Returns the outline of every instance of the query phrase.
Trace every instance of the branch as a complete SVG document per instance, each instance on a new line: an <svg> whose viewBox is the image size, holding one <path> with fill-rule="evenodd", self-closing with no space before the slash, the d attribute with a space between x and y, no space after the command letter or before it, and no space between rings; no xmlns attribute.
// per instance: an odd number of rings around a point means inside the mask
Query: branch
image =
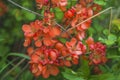
<svg viewBox="0 0 120 80"><path fill-rule="evenodd" d="M38 13L33 11L21 6L20 5L16 3L11 0L8 0L9 2L18 7L22 9L30 12L39 16L44 17L42 15Z"/></svg>
<svg viewBox="0 0 120 80"><path fill-rule="evenodd" d="M22 69L19 73L18 75L17 73L17 77L16 75L15 80L19 80L19 78L22 74L23 72L24 74L25 69L26 71L29 65L28 62Z"/></svg>
<svg viewBox="0 0 120 80"><path fill-rule="evenodd" d="M19 62L17 63L19 64L17 64L11 69L4 74L4 75L1 79L1 80L5 80L3 79L7 76L14 70L21 64L26 60L24 59L23 59Z"/></svg>
<svg viewBox="0 0 120 80"><path fill-rule="evenodd" d="M13 1L12 0L8 0L9 2L18 7L22 9L32 13L39 16L44 17L44 16L38 13L33 11L21 6ZM57 25L63 30L71 37L71 36L66 30L66 29L55 21L56 26Z"/></svg>
<svg viewBox="0 0 120 80"><path fill-rule="evenodd" d="M110 33L112 24L112 20L113 14L112 15L113 11L111 7L110 12L110 18L109 29L109 35Z"/></svg>

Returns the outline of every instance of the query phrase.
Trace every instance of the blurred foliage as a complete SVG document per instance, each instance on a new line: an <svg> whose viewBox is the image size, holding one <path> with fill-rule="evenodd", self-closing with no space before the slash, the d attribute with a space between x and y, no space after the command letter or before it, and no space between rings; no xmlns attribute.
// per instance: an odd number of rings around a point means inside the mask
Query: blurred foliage
<svg viewBox="0 0 120 80"><path fill-rule="evenodd" d="M103 9L110 7L113 7L112 12L112 20L110 18L110 11L106 11L106 12L93 19L93 23L91 27L88 31L88 36L92 36L94 37L96 41L100 41L108 46L107 49L107 56L109 59L109 60L106 65L102 65L101 64L100 69L105 73L100 75L95 75L91 73L90 74L90 69L89 65L86 64L89 62L81 60L80 59L81 65L71 67L73 68L67 68L61 69L60 68L61 72L58 76L55 77L51 76L51 77L47 79L43 79L42 77L37 78L37 79L34 77L33 76L29 70L27 63L27 60L25 60L22 58L28 59L28 57L24 56L25 52L25 48L23 46L23 42L24 38L23 37L23 33L21 29L21 27L24 23L28 23L35 20L36 19L42 19L36 15L22 9L21 9L10 3L6 0L2 0L7 7L8 7L8 11L4 15L0 16L0 80L120 80L120 5L119 7L120 0L95 0L94 2L99 4L102 5L103 5ZM29 9L37 12L41 14L43 14L44 11L37 10L36 7L35 0L14 0L15 2L20 4L20 5ZM55 16L57 21L59 22L62 20L63 16L63 14L60 9L56 8L51 10L51 11L55 12ZM73 2L72 4L69 2L67 7L69 8L70 6L75 4L77 2ZM112 24L111 28L109 25L110 19L112 23ZM60 40L65 42L67 40ZM21 56L22 57L17 57L17 56ZM70 1L72 0L68 0Z"/></svg>

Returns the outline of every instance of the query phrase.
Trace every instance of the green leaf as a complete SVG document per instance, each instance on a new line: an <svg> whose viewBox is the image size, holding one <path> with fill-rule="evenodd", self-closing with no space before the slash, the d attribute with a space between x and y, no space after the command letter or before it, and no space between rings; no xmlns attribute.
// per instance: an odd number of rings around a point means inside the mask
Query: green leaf
<svg viewBox="0 0 120 80"><path fill-rule="evenodd" d="M117 26L120 31L120 19L114 19L112 22L113 24Z"/></svg>
<svg viewBox="0 0 120 80"><path fill-rule="evenodd" d="M106 35L110 34L109 33L109 31L110 30L107 29L103 30L103 33Z"/></svg>
<svg viewBox="0 0 120 80"><path fill-rule="evenodd" d="M24 58L30 60L30 57L22 53L11 53L7 55L10 56L16 56Z"/></svg>
<svg viewBox="0 0 120 80"><path fill-rule="evenodd" d="M106 5L106 2L103 0L94 0L94 3L101 5L104 5L102 6Z"/></svg>
<svg viewBox="0 0 120 80"><path fill-rule="evenodd" d="M103 73L105 74L97 75L93 75L87 80L116 80L114 75L111 73Z"/></svg>
<svg viewBox="0 0 120 80"><path fill-rule="evenodd" d="M72 71L71 69L65 68L65 72L62 72L63 75L66 79L71 80L85 80L80 76L78 76L76 72Z"/></svg>
<svg viewBox="0 0 120 80"><path fill-rule="evenodd" d="M117 36L113 34L109 34L108 37L108 39L104 39L100 37L99 36L99 41L103 42L104 43L109 46L114 44L117 40Z"/></svg>
<svg viewBox="0 0 120 80"><path fill-rule="evenodd" d="M83 73L79 75L81 75L85 78L87 78L90 74L89 62L87 60L81 59L80 58L81 63L80 61L81 65L79 69L78 68L78 73L82 72Z"/></svg>
<svg viewBox="0 0 120 80"><path fill-rule="evenodd" d="M67 40L65 38L59 37L58 39L60 42L65 44Z"/></svg>
<svg viewBox="0 0 120 80"><path fill-rule="evenodd" d="M57 8L54 8L55 13L55 17L58 22L61 22L63 18L64 14L61 10L62 9Z"/></svg>
<svg viewBox="0 0 120 80"><path fill-rule="evenodd" d="M106 57L109 59L113 59L120 58L120 56L116 55L111 55Z"/></svg>
<svg viewBox="0 0 120 80"><path fill-rule="evenodd" d="M105 40L106 45L108 45L109 46L114 44L114 41L109 40Z"/></svg>
<svg viewBox="0 0 120 80"><path fill-rule="evenodd" d="M34 20L36 17L36 15L32 13L26 12L25 13L25 17L30 20Z"/></svg>
<svg viewBox="0 0 120 80"><path fill-rule="evenodd" d="M98 40L104 43L105 43L105 40L107 39L104 39L101 37L100 36Z"/></svg>
<svg viewBox="0 0 120 80"><path fill-rule="evenodd" d="M116 41L117 38L116 35L111 34L108 36L108 40L115 41Z"/></svg>
<svg viewBox="0 0 120 80"><path fill-rule="evenodd" d="M91 26L88 30L88 31L91 37L93 35L93 33L94 35L96 30L93 28Z"/></svg>
<svg viewBox="0 0 120 80"><path fill-rule="evenodd" d="M116 35L111 34L109 35L108 36L108 40L107 40L104 42L108 45L112 45L116 42L117 38Z"/></svg>

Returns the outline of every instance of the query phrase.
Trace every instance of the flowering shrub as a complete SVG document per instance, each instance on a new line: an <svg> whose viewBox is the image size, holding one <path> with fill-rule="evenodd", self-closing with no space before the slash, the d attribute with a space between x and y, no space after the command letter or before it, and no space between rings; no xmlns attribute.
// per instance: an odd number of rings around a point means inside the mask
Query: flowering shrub
<svg viewBox="0 0 120 80"><path fill-rule="evenodd" d="M42 76L45 78L47 78L51 75L56 76L60 72L59 68L65 66L70 67L73 65L78 65L79 63L79 59L82 57L80 56L85 57L84 59L88 61L90 66L94 66L96 70L100 64L102 64L106 63L107 60L106 55L106 46L100 42L94 42L93 38L91 37L87 37L86 30L90 28L92 21L91 19L81 24L80 23L85 20L91 17L95 14L96 14L101 10L101 6L93 2L93 0L78 0L78 3L68 9L66 7L68 3L68 1L66 0L36 0L37 5L39 9L44 9L44 15L42 20L34 20L36 21L29 23L31 24L24 24L22 27L22 29L24 33L25 39L24 43L24 47L27 47L27 54L29 55L30 59L29 63L31 72L37 77L41 75ZM63 12L64 13L64 17L60 24L60 26L55 19L55 15L54 12L51 11L52 8L54 8L56 7L60 8ZM62 24L62 29L61 27Z"/></svg>

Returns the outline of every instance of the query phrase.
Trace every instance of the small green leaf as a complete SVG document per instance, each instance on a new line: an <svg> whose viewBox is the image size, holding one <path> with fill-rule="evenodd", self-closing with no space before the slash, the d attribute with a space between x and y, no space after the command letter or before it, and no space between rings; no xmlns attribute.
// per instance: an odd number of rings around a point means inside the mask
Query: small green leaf
<svg viewBox="0 0 120 80"><path fill-rule="evenodd" d="M115 41L116 41L117 38L116 35L111 34L108 36L108 40Z"/></svg>
<svg viewBox="0 0 120 80"><path fill-rule="evenodd" d="M65 44L67 40L64 38L59 37L58 39L60 42Z"/></svg>
<svg viewBox="0 0 120 80"><path fill-rule="evenodd" d="M107 40L104 42L108 45L112 45L116 42L117 38L116 35L111 34L109 35L108 36L108 40Z"/></svg>
<svg viewBox="0 0 120 80"><path fill-rule="evenodd" d="M81 65L79 69L78 68L78 73L82 72L82 74L81 75L85 77L83 78L87 78L90 74L90 70L89 63L87 60L81 59L80 58L81 63L80 61Z"/></svg>
<svg viewBox="0 0 120 80"><path fill-rule="evenodd" d="M30 60L30 57L22 53L11 53L7 56L16 56L24 58Z"/></svg>
<svg viewBox="0 0 120 80"><path fill-rule="evenodd" d="M104 43L109 46L114 44L117 40L117 36L113 34L109 34L108 37L108 39L104 39L100 37L99 36L99 41L103 42Z"/></svg>
<svg viewBox="0 0 120 80"><path fill-rule="evenodd" d="M78 74L72 70L68 68L65 68L65 72L62 72L63 75L66 79L71 80L85 80L80 76L78 76Z"/></svg>
<svg viewBox="0 0 120 80"><path fill-rule="evenodd" d="M114 44L114 41L109 40L105 40L105 44L109 46Z"/></svg>
<svg viewBox="0 0 120 80"><path fill-rule="evenodd" d="M54 8L55 13L55 17L58 22L62 21L64 14L61 10L62 9L56 8Z"/></svg>
<svg viewBox="0 0 120 80"><path fill-rule="evenodd" d="M120 31L120 19L116 19L112 21L113 24L117 26Z"/></svg>
<svg viewBox="0 0 120 80"><path fill-rule="evenodd" d="M105 39L104 39L101 37L100 36L98 40L104 43L105 43Z"/></svg>
<svg viewBox="0 0 120 80"><path fill-rule="evenodd" d="M26 12L25 13L25 17L30 20L34 20L36 17L36 15L32 13Z"/></svg>
<svg viewBox="0 0 120 80"><path fill-rule="evenodd" d="M94 35L96 30L93 28L91 26L88 30L88 31L91 37L93 35L93 33Z"/></svg>
<svg viewBox="0 0 120 80"><path fill-rule="evenodd" d="M116 80L114 75L111 73L103 73L105 74L97 75L91 75L89 79L87 80Z"/></svg>
<svg viewBox="0 0 120 80"><path fill-rule="evenodd" d="M109 33L109 31L110 30L107 29L103 30L103 33L106 35L110 34Z"/></svg>
<svg viewBox="0 0 120 80"><path fill-rule="evenodd" d="M120 58L120 56L116 55L111 55L106 57L109 59L113 59Z"/></svg>
<svg viewBox="0 0 120 80"><path fill-rule="evenodd" d="M103 0L94 0L94 3L101 5L104 5L102 6L106 5L106 2Z"/></svg>

